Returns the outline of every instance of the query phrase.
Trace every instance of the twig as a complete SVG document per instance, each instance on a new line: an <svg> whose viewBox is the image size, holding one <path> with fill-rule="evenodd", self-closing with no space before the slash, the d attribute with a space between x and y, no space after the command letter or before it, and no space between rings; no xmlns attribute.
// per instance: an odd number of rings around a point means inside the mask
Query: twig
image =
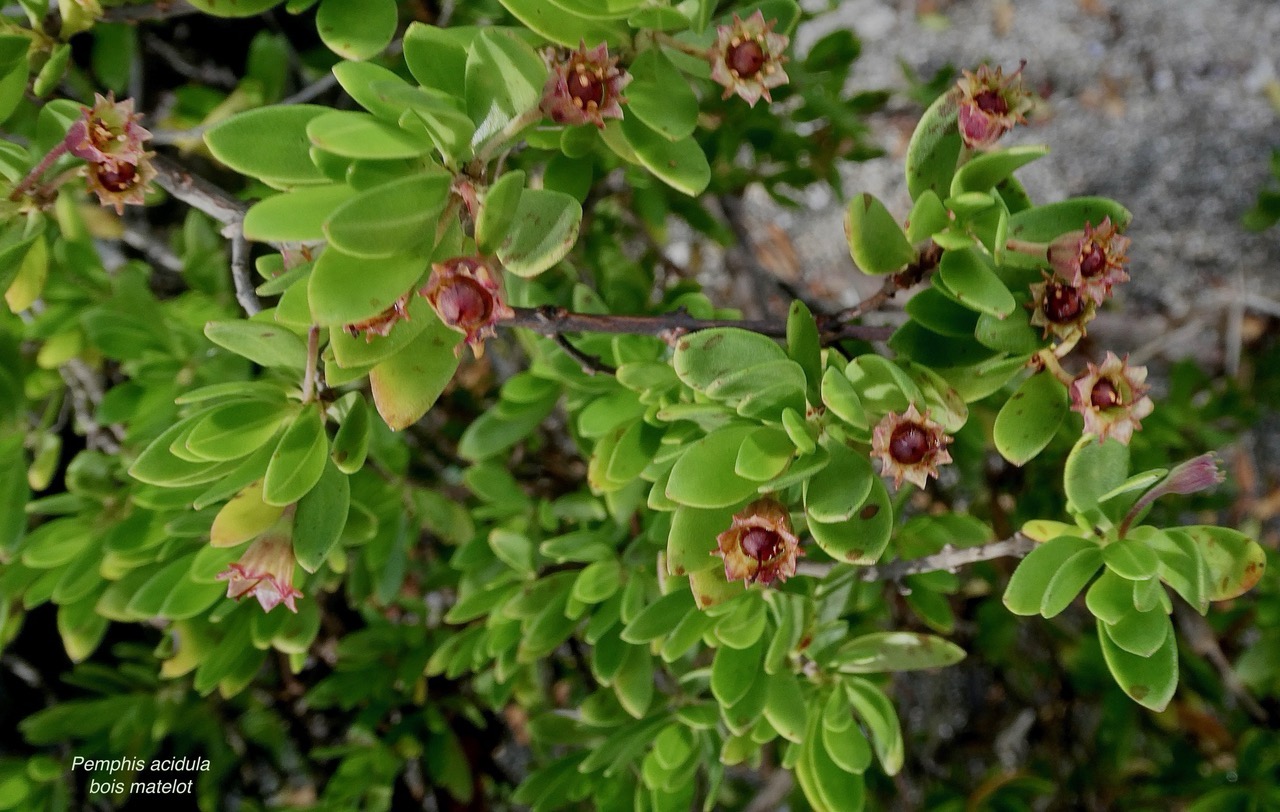
<svg viewBox="0 0 1280 812"><path fill-rule="evenodd" d="M102 426L95 418L94 412L104 396L104 388L94 372L80 359L72 359L59 366L59 372L70 393L76 420L86 439L89 448L115 454L120 452L125 430L119 425Z"/></svg>
<svg viewBox="0 0 1280 812"><path fill-rule="evenodd" d="M262 307L258 299L252 282L249 264L251 251L248 241L238 227L231 238L231 253L230 266L236 298L247 314L251 316L261 311Z"/></svg>
<svg viewBox="0 0 1280 812"><path fill-rule="evenodd" d="M189 60L175 47L159 37L147 35L143 40L145 48L160 57L180 75L195 82L225 89L235 88L237 82L236 74L227 68L215 65L196 65Z"/></svg>
<svg viewBox="0 0 1280 812"><path fill-rule="evenodd" d="M107 8L100 19L104 22L139 22L151 20L160 20L200 13L200 11L185 0L156 0L156 2L137 5L130 5Z"/></svg>
<svg viewBox="0 0 1280 812"><path fill-rule="evenodd" d="M121 239L125 244L142 253L149 263L172 273L183 273L183 261L151 231L149 227L139 224L126 222Z"/></svg>
<svg viewBox="0 0 1280 812"><path fill-rule="evenodd" d="M744 812L770 812L782 808L784 802L794 783L790 770L780 769L774 770L770 776L759 789L751 803L745 808Z"/></svg>
<svg viewBox="0 0 1280 812"><path fill-rule="evenodd" d="M1267 712L1250 693L1223 652L1213 630L1204 619L1181 604L1176 604L1175 613L1184 637L1195 652L1206 658L1218 671L1224 686L1240 703L1245 710L1256 719L1264 722L1268 720Z"/></svg>
<svg viewBox="0 0 1280 812"><path fill-rule="evenodd" d="M552 337L558 345L579 364L585 374L592 376L599 373L608 374L614 374L617 370L597 357L584 352L575 346L562 334L558 333Z"/></svg>
<svg viewBox="0 0 1280 812"><path fill-rule="evenodd" d="M338 83L335 74L327 73L322 77L300 89L295 93L281 100L276 104L283 105L293 105L308 102L334 87Z"/></svg>
<svg viewBox="0 0 1280 812"><path fill-rule="evenodd" d="M308 331L307 358L307 364L304 376L302 399L303 403L311 403L316 393L317 367L319 359L319 327L313 325Z"/></svg>
<svg viewBox="0 0 1280 812"><path fill-rule="evenodd" d="M982 561L1008 557L1023 558L1037 545L1034 541L1018 533L1010 538L978 546L962 548L946 547L939 553L915 559L899 559L880 566L872 566L861 569L858 574L858 579L864 582L895 581L907 576L937 571L952 571L962 566ZM801 562L797 568L797 573L820 578L827 576L837 565Z"/></svg>
<svg viewBox="0 0 1280 812"><path fill-rule="evenodd" d="M545 306L536 308L514 308L514 315L497 323L501 326L525 328L551 338L559 334L585 332L616 334L636 334L656 336L672 342L683 334L713 328L734 327L776 338L786 337L786 324L773 320L702 319L692 317L683 309L670 313L655 315L605 315L572 312L558 306ZM885 340L892 332L892 328L857 325L846 325L839 330L846 337L855 337L867 340Z"/></svg>
<svg viewBox="0 0 1280 812"><path fill-rule="evenodd" d="M248 205L206 180L190 172L175 162L161 155L156 155L151 160L157 172L155 182L179 200L237 231L247 209Z"/></svg>

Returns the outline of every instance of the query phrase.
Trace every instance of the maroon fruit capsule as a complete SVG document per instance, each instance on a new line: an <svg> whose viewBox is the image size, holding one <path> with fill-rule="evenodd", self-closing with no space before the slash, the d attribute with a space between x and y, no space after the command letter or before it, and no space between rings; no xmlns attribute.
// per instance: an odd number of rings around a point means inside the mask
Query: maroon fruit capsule
<svg viewBox="0 0 1280 812"><path fill-rule="evenodd" d="M717 548L712 554L724 558L726 579L730 581L741 580L748 584L758 582L767 585L776 581L783 581L795 574L797 558L804 553L799 548L799 540L792 530L789 514L784 506L774 499L767 497L755 501L733 516L730 527L716 536Z"/></svg>
<svg viewBox="0 0 1280 812"><path fill-rule="evenodd" d="M947 446L953 441L940 424L930 419L927 412L922 415L913 402L902 416L890 411L874 428L872 436L872 454L881 460L882 475L893 477L895 487L900 487L904 479L922 488L926 486L928 476L938 477L938 466L952 462Z"/></svg>
<svg viewBox="0 0 1280 812"><path fill-rule="evenodd" d="M709 52L711 63L711 78L725 88L723 97L727 99L736 94L753 106L762 98L771 102L771 90L790 81L782 65L786 62L785 51L789 43L789 38L772 30L777 20L766 22L762 13L758 10L744 21L734 14L732 25L718 26L718 37Z"/></svg>

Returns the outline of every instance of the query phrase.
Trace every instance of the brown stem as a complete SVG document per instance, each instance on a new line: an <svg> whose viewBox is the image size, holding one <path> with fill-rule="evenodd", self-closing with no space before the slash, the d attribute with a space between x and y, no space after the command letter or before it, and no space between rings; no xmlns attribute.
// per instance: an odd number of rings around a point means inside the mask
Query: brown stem
<svg viewBox="0 0 1280 812"><path fill-rule="evenodd" d="M12 191L9 196L9 201L18 202L22 197L50 167L57 159L67 152L67 146L65 140L54 146L42 160L42 161L33 168Z"/></svg>
<svg viewBox="0 0 1280 812"><path fill-rule="evenodd" d="M961 566L983 561L1006 557L1023 558L1037 545L1034 541L1018 532L1010 538L973 547L959 548L948 547L936 554L916 559L899 559L882 565L866 567L859 572L858 579L864 582L897 581L907 576L938 571L951 571ZM802 563L797 568L797 573L817 577L826 577L834 568L836 564Z"/></svg>
<svg viewBox="0 0 1280 812"><path fill-rule="evenodd" d="M316 389L316 375L319 358L319 327L313 325L308 331L307 358L307 364L304 375L302 398L303 403L309 403L313 400Z"/></svg>
<svg viewBox="0 0 1280 812"><path fill-rule="evenodd" d="M161 155L156 155L150 159L157 173L155 182L176 198L227 226L234 226L237 230L249 206L208 181L190 172L177 163Z"/></svg>
<svg viewBox="0 0 1280 812"><path fill-rule="evenodd" d="M498 322L498 326L526 328L550 338L565 333L589 332L615 334L635 334L657 336L670 342L687 333L713 328L734 327L776 338L784 338L786 334L785 322L769 320L699 319L691 316L683 309L670 313L655 315L606 315L571 312L564 308L550 305L536 308L514 308L514 315ZM858 338L875 341L887 339L893 330L888 327L853 325L843 325L827 330L824 338L827 343L844 338Z"/></svg>

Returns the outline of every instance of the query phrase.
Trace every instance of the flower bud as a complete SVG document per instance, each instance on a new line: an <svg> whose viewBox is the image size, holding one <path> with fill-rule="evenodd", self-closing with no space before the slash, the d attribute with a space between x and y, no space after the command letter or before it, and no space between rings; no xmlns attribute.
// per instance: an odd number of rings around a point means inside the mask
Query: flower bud
<svg viewBox="0 0 1280 812"><path fill-rule="evenodd" d="M890 411L875 427L872 436L872 455L881 458L883 476L893 476L895 488L900 487L904 479L922 488L926 486L928 476L938 477L938 466L953 461L946 446L953 441L940 424L921 414L913 402L902 416Z"/></svg>
<svg viewBox="0 0 1280 812"><path fill-rule="evenodd" d="M420 292L429 302L444 324L464 334L476 357L483 356L483 340L495 334L494 326L499 320L513 316L513 311L503 301L498 283L488 264L488 258L481 256L457 257L435 265L427 284Z"/></svg>
<svg viewBox="0 0 1280 812"><path fill-rule="evenodd" d="M1096 316L1096 304L1079 289L1046 273L1043 282L1031 285L1032 301L1026 305L1032 309L1030 325L1044 327L1043 337L1054 335L1063 340L1082 337L1086 332L1086 324Z"/></svg>
<svg viewBox="0 0 1280 812"><path fill-rule="evenodd" d="M774 499L766 497L753 502L733 517L730 528L716 536L718 549L711 554L723 557L725 565L725 578L730 581L742 580L748 584L757 582L767 585L775 581L782 582L795 574L797 558L804 553L799 548L799 540L792 530L789 515L785 507Z"/></svg>
<svg viewBox="0 0 1280 812"><path fill-rule="evenodd" d="M292 611L296 613L295 599L304 595L292 586L293 571L296 561L291 540L287 534L276 532L271 532L256 538L239 561L230 564L228 569L217 576L218 580L229 581L227 597L237 600L247 595L255 597L266 613L282 602Z"/></svg>
<svg viewBox="0 0 1280 812"><path fill-rule="evenodd" d="M83 107L81 116L69 129L64 141L67 150L72 154L87 161L113 167L118 164L140 164L144 157L143 142L151 137L151 133L139 125L140 116L134 112L134 101L130 98L116 103L113 92L106 97L96 94L93 108Z"/></svg>
<svg viewBox="0 0 1280 812"><path fill-rule="evenodd" d="M1131 523L1140 517L1143 511L1160 497L1171 494L1187 495L1210 489L1225 481L1225 473L1220 469L1217 455L1210 452L1198 456L1179 465L1170 471L1162 481L1142 495L1128 511L1121 524L1120 536L1123 537Z"/></svg>
<svg viewBox="0 0 1280 812"><path fill-rule="evenodd" d="M550 75L544 87L540 109L555 122L570 125L593 124L603 130L605 119L619 119L623 118L621 90L633 79L630 75L617 67L617 57L610 58L604 42L589 51L583 42L577 51L571 52L567 58L552 63Z"/></svg>
<svg viewBox="0 0 1280 812"><path fill-rule="evenodd" d="M958 112L959 129L963 142L972 149L988 149L1018 123L1026 124L1025 114L1032 106L1030 94L1022 88L1021 73L1026 64L1025 59L1017 70L1007 78L1003 76L1002 67L996 67L993 73L985 63L975 72L964 71L958 86L961 95Z"/></svg>
<svg viewBox="0 0 1280 812"><path fill-rule="evenodd" d="M726 88L722 98L727 99L736 93L752 106L761 98L771 102L770 90L788 82L789 78L782 66L787 59L784 53L790 38L772 31L777 20L766 22L762 12L758 10L744 21L735 14L732 25L718 27L718 38L710 51L712 79Z"/></svg>
<svg viewBox="0 0 1280 812"><path fill-rule="evenodd" d="M1146 367L1129 367L1127 360L1108 352L1101 366L1088 363L1085 371L1070 384L1071 408L1084 416L1084 432L1098 436L1100 442L1110 437L1126 445L1130 442L1133 432L1141 428L1140 421L1153 411L1155 405L1147 395L1149 388L1145 383L1147 372Z"/></svg>
<svg viewBox="0 0 1280 812"><path fill-rule="evenodd" d="M124 205L145 205L147 185L157 174L149 159L149 153L144 153L136 163L120 161L116 162L92 162L85 165L84 171L89 189L96 194L102 206L113 206L118 214L123 214Z"/></svg>
<svg viewBox="0 0 1280 812"><path fill-rule="evenodd" d="M1126 252L1130 243L1129 239L1120 235L1108 217L1095 229L1087 222L1084 230L1062 235L1050 244L1047 254L1048 260L1059 276L1098 304L1102 304L1110 294L1113 287L1128 280L1129 276L1125 269L1127 262Z"/></svg>
<svg viewBox="0 0 1280 812"><path fill-rule="evenodd" d="M409 320L408 309L408 304L410 293L406 293L388 308L380 313L368 319L358 322L344 325L343 329L351 336L358 337L362 332L365 336L366 343L371 343L375 337L386 337L397 323Z"/></svg>

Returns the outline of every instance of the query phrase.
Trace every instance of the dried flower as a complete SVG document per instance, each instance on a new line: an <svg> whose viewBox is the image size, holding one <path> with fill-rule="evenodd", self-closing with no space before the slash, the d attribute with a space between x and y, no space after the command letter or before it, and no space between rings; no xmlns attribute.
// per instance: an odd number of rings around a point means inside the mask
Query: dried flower
<svg viewBox="0 0 1280 812"><path fill-rule="evenodd" d="M1086 333L1086 324L1096 316L1096 303L1071 284L1056 279L1046 272L1043 283L1031 284L1032 301L1026 305L1032 309L1030 325L1044 327L1043 337L1047 337L1052 334L1063 340L1077 339Z"/></svg>
<svg viewBox="0 0 1280 812"><path fill-rule="evenodd" d="M140 116L134 112L134 101L128 98L117 103L112 92L107 98L95 93L95 103L92 108L82 108L82 115L69 129L64 142L70 153L89 162L103 164L110 168L123 164L138 165L145 157L143 142L151 137L151 133L139 124Z"/></svg>
<svg viewBox="0 0 1280 812"><path fill-rule="evenodd" d="M157 174L149 159L148 154L144 153L136 164L127 162L92 162L87 164L84 169L89 189L97 195L101 205L115 207L117 214L123 214L124 205L144 205L147 187L149 183Z"/></svg>
<svg viewBox="0 0 1280 812"><path fill-rule="evenodd" d="M375 337L386 337L397 323L409 320L408 307L411 292L403 295L389 307L380 313L368 319L358 322L344 325L343 329L351 336L358 337L362 332L365 336L366 343L371 343Z"/></svg>
<svg viewBox="0 0 1280 812"><path fill-rule="evenodd" d="M256 539L238 562L231 563L228 569L217 576L219 580L229 580L227 597L237 599L250 595L258 600L264 611L268 612L282 602L296 614L295 599L304 595L292 586L293 571L296 562L291 541L287 534L272 532L263 535Z"/></svg>
<svg viewBox="0 0 1280 812"><path fill-rule="evenodd" d="M1087 363L1087 370L1075 378L1070 385L1071 408L1083 415L1085 432L1096 435L1100 442L1109 437L1127 445L1134 431L1141 428L1141 419L1151 414L1155 406L1147 394L1149 387L1145 384L1147 367L1130 367L1127 361L1108 351L1102 365Z"/></svg>
<svg viewBox="0 0 1280 812"><path fill-rule="evenodd" d="M973 149L988 149L1018 123L1026 124L1025 114L1032 106L1030 94L1022 88L1021 73L1026 64L1025 59L1016 71L1007 78L1003 76L1002 67L995 68L994 73L985 63L975 72L964 71L958 86L961 94L958 113L959 130L964 144Z"/></svg>
<svg viewBox="0 0 1280 812"><path fill-rule="evenodd" d="M1129 280L1125 267L1130 240L1120 235L1107 216L1096 230L1087 222L1084 230L1065 234L1053 241L1048 248L1047 258L1059 276L1098 304L1102 304L1114 286Z"/></svg>
<svg viewBox="0 0 1280 812"><path fill-rule="evenodd" d="M621 90L633 79L630 75L617 67L617 57L609 58L607 44L603 43L588 51L584 43L565 59L554 62L543 92L540 109L556 123L575 125L590 123L603 129L605 119L619 119L623 118Z"/></svg>
<svg viewBox="0 0 1280 812"><path fill-rule="evenodd" d="M792 530L789 515L785 507L774 499L766 497L755 501L733 516L731 526L716 537L718 549L711 554L723 557L725 565L725 578L730 581L742 580L748 584L757 582L767 585L775 581L782 582L795 574L797 558L804 553L799 548L799 540Z"/></svg>
<svg viewBox="0 0 1280 812"><path fill-rule="evenodd" d="M873 429L872 453L882 461L882 475L893 477L895 488L900 487L904 479L922 488L926 486L928 476L938 477L938 465L950 463L952 459L946 447L953 439L945 433L940 424L928 418L928 413L921 415L913 402L902 416L890 411Z"/></svg>
<svg viewBox="0 0 1280 812"><path fill-rule="evenodd" d="M495 334L494 326L499 320L513 316L513 311L504 303L497 279L489 267L487 258L480 256L453 258L442 263L436 263L427 284L420 292L429 302L443 323L464 334L476 357L483 356L483 340Z"/></svg>
<svg viewBox="0 0 1280 812"><path fill-rule="evenodd" d="M789 37L772 31L777 20L766 22L761 11L757 11L743 22L735 13L732 25L718 27L718 38L710 51L712 79L725 87L724 99L736 94L753 106L761 97L771 102L770 90L788 82L789 78L783 68Z"/></svg>

